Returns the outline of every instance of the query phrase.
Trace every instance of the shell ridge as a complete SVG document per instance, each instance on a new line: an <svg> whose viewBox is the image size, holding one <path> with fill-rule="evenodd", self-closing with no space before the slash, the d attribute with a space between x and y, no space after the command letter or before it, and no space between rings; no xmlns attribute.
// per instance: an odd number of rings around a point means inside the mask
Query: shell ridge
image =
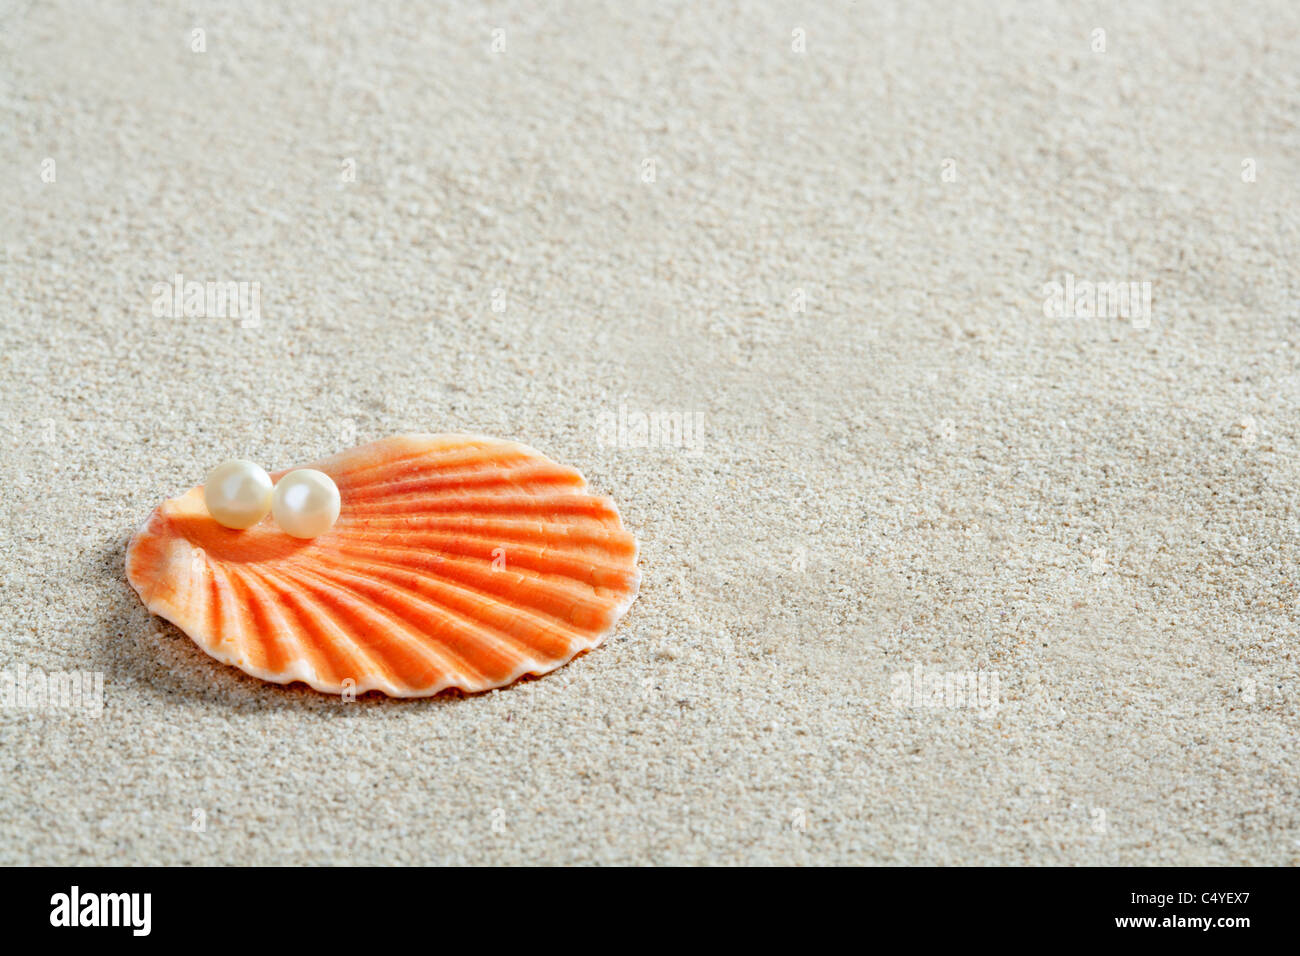
<svg viewBox="0 0 1300 956"><path fill-rule="evenodd" d="M358 622L368 622L369 628L358 623L348 625L365 647L384 646L391 654L400 656L403 651L423 661L427 672L434 674L435 682L426 686L438 686L439 690L454 682L452 678L464 678L447 658L405 623L364 595L355 593L349 588L343 588L314 571L298 568L286 569L282 573L302 586L311 589L317 594L326 593L345 598L355 606L345 609ZM380 640L372 642L366 639L372 636ZM337 618L339 612L331 611Z"/></svg>
<svg viewBox="0 0 1300 956"><path fill-rule="evenodd" d="M409 476L371 484L354 485L351 489L354 495L360 494L363 500L400 497L423 491L446 494L469 488L525 486L532 483L543 486L560 485L586 485L577 472L553 462L527 458L520 458L510 464L517 464L521 467L482 468L459 468L427 475Z"/></svg>
<svg viewBox="0 0 1300 956"><path fill-rule="evenodd" d="M378 517L399 516L424 508L443 514L476 515L484 513L539 512L554 515L573 513L608 516L608 499L575 491L574 493L539 496L518 494L486 495L431 496L391 501L383 499L371 502L358 502L351 507L350 513Z"/></svg>
<svg viewBox="0 0 1300 956"><path fill-rule="evenodd" d="M260 639L257 643L263 650L268 670L310 683L319 680L319 669L314 658L315 654L304 642L294 637L282 610L270 599L263 585L248 571L232 567L229 572L233 581L244 593L246 606L257 624L259 616L267 625L258 627Z"/></svg>
<svg viewBox="0 0 1300 956"><path fill-rule="evenodd" d="M511 608L512 612L532 625L534 630L564 643L566 650L570 649L575 642L585 643L585 636L570 623L541 612L516 606ZM484 598L477 603L479 607L501 604L496 596L461 584L455 581L425 574L423 578L440 591L450 591L455 596L465 599ZM555 652L531 643L521 635L515 635L497 626L466 617L464 612L443 604L438 604L445 612L462 617L480 627L489 627L511 642L523 642L528 652L554 658ZM358 566L376 573L382 570L418 577L407 567L369 559ZM425 600L436 600L430 596L424 595ZM447 600L440 596L437 600Z"/></svg>
<svg viewBox="0 0 1300 956"><path fill-rule="evenodd" d="M509 685L525 675L545 673L568 662L580 653L590 650L600 645L609 632L609 628L587 640L578 632L564 630L564 625L553 625L560 632L557 636L566 640L567 646L562 654L547 654L546 659L540 660L533 656L521 656L517 665L500 677L495 678L482 673L475 668L470 667L484 679L478 690L486 690ZM453 612L444 605L439 605L426 599L420 603L428 603L449 614ZM535 652L539 649L525 643L526 647ZM475 622L480 629L484 627L481 622ZM411 592L415 597L420 597L419 592ZM524 641L522 637L514 639Z"/></svg>
<svg viewBox="0 0 1300 956"><path fill-rule="evenodd" d="M434 542L445 539L466 539L499 545L518 545L537 550L557 551L571 556L600 554L615 558L626 558L631 554L633 542L629 534L584 540L579 536L557 537L523 534L522 529L494 528L413 528L409 529L372 527L359 523L349 527L353 532L350 537L365 540L385 541L397 538L418 543Z"/></svg>
<svg viewBox="0 0 1300 956"><path fill-rule="evenodd" d="M612 545L617 544L624 553L631 553L634 540L632 535L624 529L600 522L589 524L544 522L510 518L502 519L446 516L442 517L406 516L397 518L361 517L347 522L348 526L362 533L388 531L449 533L459 531L473 532L478 535L514 540L527 540L540 534L548 540L563 542L606 546L613 553ZM340 525L346 521L346 516L340 516Z"/></svg>
<svg viewBox="0 0 1300 956"><path fill-rule="evenodd" d="M506 662L519 657L519 649L496 639L475 620L462 619L418 592L388 581L370 580L346 568L326 565L315 573L365 600L369 600L412 628L421 628L422 618L437 618L440 627L434 633L415 631L422 642L457 665L450 671L486 680L494 680L494 672L500 669L495 661ZM485 647L484 661L473 658L472 649L475 644Z"/></svg>
<svg viewBox="0 0 1300 956"><path fill-rule="evenodd" d="M293 602L295 613L305 620L308 608L312 610L316 626L331 631L336 641L346 642L346 648L341 650L341 660L334 666L334 673L342 676L332 683L321 679L321 686L313 684L316 689L339 694L343 689L342 680L351 677L356 683L356 692L361 693L367 690L396 687L398 679L388 660L374 648L367 648L355 641L349 631L340 624L333 614L308 592L288 586L288 581L279 571L263 570L262 574L269 580L281 586L287 598ZM369 665L369 669L378 669L383 680L368 682L365 677L368 669L361 664Z"/></svg>
<svg viewBox="0 0 1300 956"><path fill-rule="evenodd" d="M592 599L598 600L602 597L589 586L576 587L582 583L569 578L553 581L536 576L525 575L518 571L486 571L490 578L485 578L482 570L469 562L448 557L440 564L468 572L472 575L470 580L446 574L430 568L420 568L426 575L448 583L454 583L478 595L499 602L506 592L505 588L494 589L483 587L485 580L501 579L503 585L512 579L516 585L528 583L528 597L532 598L561 596L569 602L564 606L570 609L578 604L589 610L598 610L590 606ZM519 593L511 595L517 603L537 613L554 619L563 626L572 628L574 621L552 611L548 611L544 605L525 601ZM351 553L354 549L340 549L340 553ZM399 562L396 566L407 567Z"/></svg>
<svg viewBox="0 0 1300 956"><path fill-rule="evenodd" d="M522 659L530 668L545 666L546 662L534 656L543 649L525 643L509 634L443 604L407 584L388 578L383 587L397 590L407 595L409 600L418 605L429 608L438 614L441 619L470 635L487 638L502 659ZM455 648L450 648L451 652L464 660L468 669L488 677L476 664L465 657L463 652ZM557 656L552 652L544 652L548 660ZM335 573L347 573L335 567ZM572 642L566 639L566 649ZM445 647L446 638L441 640ZM401 573L401 569L392 569ZM331 579L338 579L332 574Z"/></svg>
<svg viewBox="0 0 1300 956"><path fill-rule="evenodd" d="M365 444L316 461L304 467L315 468L333 476L336 472L350 484L355 484L355 477L372 472L406 467L442 452L446 452L442 459L464 453L467 449L472 452L480 452L499 444L504 445L509 444L489 439L452 447L436 447L435 441L439 436L421 436L407 435ZM408 453L377 461L368 461L371 454L386 444L399 442L420 446L411 449ZM352 466L353 461L361 463Z"/></svg>
<svg viewBox="0 0 1300 956"><path fill-rule="evenodd" d="M434 670L446 679L450 677L464 678L472 674L482 677L473 666L463 669L454 666L457 655L449 655L443 646L427 640L427 636L412 628L410 622L386 605L379 602L372 596L358 591L351 585L315 570L295 567L292 572L285 570L290 577L300 580L304 577L314 581L317 587L326 586L345 593L348 597L371 615L394 626L387 633L401 636L403 646L409 646L420 656L430 661Z"/></svg>
<svg viewBox="0 0 1300 956"><path fill-rule="evenodd" d="M218 646L228 646L230 652L237 656L243 652L244 644L244 632L243 623L234 612L231 606L234 601L234 590L227 571L214 562L209 569L215 581L216 594L219 602L218 612L220 623L219 636L215 639Z"/></svg>
<svg viewBox="0 0 1300 956"><path fill-rule="evenodd" d="M557 475L552 478L534 475L525 481L500 480L466 484L459 483L441 486L423 482L417 487L413 482L409 489L386 491L382 494L357 494L358 489L348 489L353 505L383 503L404 504L410 502L421 502L431 499L454 499L473 496L492 497L504 497L510 495L537 497L539 493L557 496L588 493L586 486L573 480L569 476Z"/></svg>
<svg viewBox="0 0 1300 956"><path fill-rule="evenodd" d="M205 613L208 623L208 633L211 640L219 640L220 628L222 624L221 595L221 587L215 568L210 568L205 581L205 588L207 595Z"/></svg>
<svg viewBox="0 0 1300 956"><path fill-rule="evenodd" d="M499 539L469 534L452 535L420 532L416 535L404 536L404 541L410 541L393 550L422 553L431 550L443 555L455 556L491 564L498 559L495 552L499 549L510 566L525 568L544 575L550 574L593 587L603 587L595 581L596 576L616 577L627 571L614 565L592 560L595 556L586 552L557 547L536 547L516 542L503 542ZM352 538L379 546L392 541L391 536L356 535ZM477 548L457 547L457 541L477 543ZM584 568L581 573L561 570L563 566Z"/></svg>
<svg viewBox="0 0 1300 956"><path fill-rule="evenodd" d="M368 671L379 670L383 685L391 684L393 676L386 661L357 643L322 604L302 589L293 587L276 569L261 567L254 573L264 590L276 591L286 608L280 614L284 624L288 626L288 614L297 622L304 636L297 641L314 672L310 678L299 678L319 690L335 693L343 691L342 680L350 677L355 681L360 692L363 677ZM330 640L315 640L313 632L328 632ZM265 592L262 599L269 600Z"/></svg>

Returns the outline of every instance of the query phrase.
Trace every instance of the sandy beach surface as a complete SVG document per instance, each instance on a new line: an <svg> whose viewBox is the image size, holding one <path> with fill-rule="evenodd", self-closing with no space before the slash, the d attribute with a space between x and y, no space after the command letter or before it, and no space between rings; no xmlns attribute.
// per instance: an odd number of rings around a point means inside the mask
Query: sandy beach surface
<svg viewBox="0 0 1300 956"><path fill-rule="evenodd" d="M1292 3L550 3L76 4L0 3L0 692L15 688L0 708L0 863L1293 864L1300 861L1297 699L1300 203L1300 8ZM607 644L546 677L473 698L344 703L306 689L268 686L208 658L182 633L146 611L123 577L125 543L154 507L232 456L280 469L393 433L455 431L518 439L582 471L641 539L642 594ZM102 674L102 694L38 708L15 689L63 672ZM179 303L175 282L236 283L231 301Z"/></svg>

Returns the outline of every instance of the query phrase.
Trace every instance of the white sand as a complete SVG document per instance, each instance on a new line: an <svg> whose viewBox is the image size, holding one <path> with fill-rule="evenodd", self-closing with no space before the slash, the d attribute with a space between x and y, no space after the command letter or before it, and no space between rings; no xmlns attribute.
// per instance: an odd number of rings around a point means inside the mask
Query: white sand
<svg viewBox="0 0 1300 956"><path fill-rule="evenodd" d="M0 862L951 863L1300 863L1297 823L1297 292L1300 288L1300 8L1293 3L989 4L466 4L449 13L390 3L192 5L76 4L5 3L0 18L0 397L6 427L0 457L0 667L103 672L104 714L0 709ZM263 685L213 661L142 607L122 576L124 542L150 509L232 455L280 468L394 432L451 430L517 438L582 469L597 490L614 495L643 544L643 593L609 644L543 679L474 699L354 703ZM1068 274L1092 281L1152 282L1152 320L1044 317L1043 285ZM153 286L186 279L260 282L261 329L224 317L155 317ZM897 706L895 678L919 665L927 675L980 670L998 677L998 710ZM699 451L603 445L598 423L619 408L704 416ZM194 26L206 29L206 53L190 52Z"/></svg>

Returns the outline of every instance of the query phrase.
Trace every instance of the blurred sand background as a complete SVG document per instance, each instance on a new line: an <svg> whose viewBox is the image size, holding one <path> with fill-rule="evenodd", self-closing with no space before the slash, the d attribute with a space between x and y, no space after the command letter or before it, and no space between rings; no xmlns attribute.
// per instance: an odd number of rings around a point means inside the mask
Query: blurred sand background
<svg viewBox="0 0 1300 956"><path fill-rule="evenodd" d="M103 714L0 708L0 863L784 863L1272 864L1300 862L1297 708L1300 146L1300 8L1292 3L393 3L0 3L0 669L102 671ZM216 663L142 606L123 578L123 546L152 507L236 455L281 468L398 431L472 431L521 440L583 471L595 490L613 495L643 546L642 594L608 644L545 678L471 699L343 704L310 691L267 686ZM1152 283L1151 320L1044 315L1044 285L1065 278ZM185 279L259 283L260 327L226 316L155 315L155 284ZM599 421L620 411L690 416L700 427L695 448L603 442ZM916 706L905 688L919 674L996 674L997 707Z"/></svg>

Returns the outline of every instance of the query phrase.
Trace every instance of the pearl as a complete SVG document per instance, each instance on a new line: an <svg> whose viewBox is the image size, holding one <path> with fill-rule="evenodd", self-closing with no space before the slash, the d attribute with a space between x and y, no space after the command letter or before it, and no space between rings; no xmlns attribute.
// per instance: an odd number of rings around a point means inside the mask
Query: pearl
<svg viewBox="0 0 1300 956"><path fill-rule="evenodd" d="M273 517L282 530L296 538L313 538L323 533L333 526L340 513L341 499L337 486L329 476L320 471L309 469L298 469L283 476L275 485L271 505Z"/></svg>
<svg viewBox="0 0 1300 956"><path fill-rule="evenodd" d="M208 476L203 490L205 502L210 515L224 527L241 530L251 527L265 516L272 506L272 482L267 472L254 463L246 460L229 460L216 467Z"/></svg>

